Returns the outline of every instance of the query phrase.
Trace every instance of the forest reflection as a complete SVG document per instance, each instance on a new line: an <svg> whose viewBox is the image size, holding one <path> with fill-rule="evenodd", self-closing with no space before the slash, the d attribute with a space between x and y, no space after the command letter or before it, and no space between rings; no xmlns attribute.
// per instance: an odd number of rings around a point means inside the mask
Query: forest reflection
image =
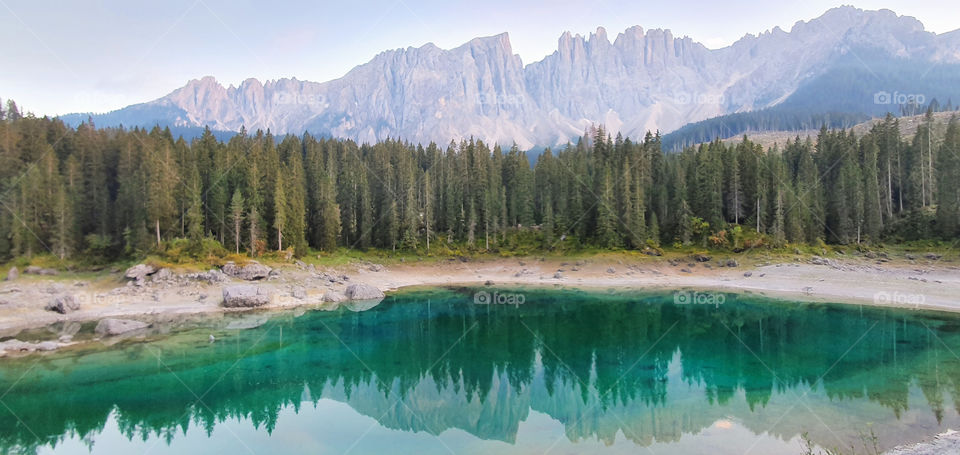
<svg viewBox="0 0 960 455"><path fill-rule="evenodd" d="M69 437L96 438L112 415L126 438L159 438L169 442L194 425L209 432L228 419L248 420L264 432L274 431L281 410L328 399L342 402L386 428L437 435L454 427L482 439L515 442L520 424L535 410L562 423L569 441L596 439L610 443L620 434L639 445L676 441L684 434L695 434L723 419L733 419L756 434L767 433L786 440L808 431L815 443L838 447L872 428L884 447L933 434L959 422L956 397L960 390L960 360L951 352L960 352L960 319L950 314L881 308L768 301L764 298L729 295L722 306L675 305L672 295L519 288L526 296L524 305L474 305L471 288L409 290L365 311L336 310L278 314L256 313L217 320L206 326L142 340L129 340L109 347L90 346L39 358L5 359L0 365L0 390L10 390L1 400L10 409L0 409L0 452L31 452ZM809 408L809 418L774 420L793 407ZM206 341L212 332L218 342Z"/></svg>

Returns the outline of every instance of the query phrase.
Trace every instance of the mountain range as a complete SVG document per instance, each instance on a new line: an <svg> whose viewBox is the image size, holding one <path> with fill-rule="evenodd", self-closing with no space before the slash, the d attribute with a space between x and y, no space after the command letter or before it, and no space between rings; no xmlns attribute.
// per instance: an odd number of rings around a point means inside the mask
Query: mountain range
<svg viewBox="0 0 960 455"><path fill-rule="evenodd" d="M758 35L747 35L728 47L712 50L688 37L675 37L670 30L631 27L611 39L602 27L587 36L562 33L555 52L526 66L514 52L507 34L474 39L448 51L431 44L383 52L339 78L325 82L302 81L294 78L266 81L247 79L238 86L225 87L210 76L191 81L163 98L101 114L72 114L60 117L74 125L91 118L99 125L202 127L223 131L269 129L275 133L311 133L368 142L397 137L416 142L445 142L471 137L527 149L567 143L596 123L629 137L642 137L647 131L671 132L691 123L722 116L788 106L811 110L881 115L903 100L960 99L960 30L941 34L927 32L918 20L886 10L868 11L846 6L832 9L814 20L797 22L789 32L776 28Z"/></svg>

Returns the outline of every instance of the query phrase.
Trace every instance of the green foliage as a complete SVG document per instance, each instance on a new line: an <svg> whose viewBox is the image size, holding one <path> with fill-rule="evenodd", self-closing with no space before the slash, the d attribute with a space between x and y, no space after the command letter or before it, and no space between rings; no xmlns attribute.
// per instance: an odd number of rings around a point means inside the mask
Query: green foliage
<svg viewBox="0 0 960 455"><path fill-rule="evenodd" d="M657 248L661 241L736 251L824 242L842 245L937 238L954 239L960 232L960 128L955 120L945 129L927 120L909 145L900 138L898 120L888 116L863 137L823 128L816 141L798 139L768 151L746 138L730 147L717 140L672 155L663 153L660 135L648 134L640 141L611 135L602 127L592 128L576 143L542 153L534 166L516 145L505 152L476 139L422 146L390 139L371 145L336 139L286 136L279 140L268 133L242 131L223 144L208 130L191 143L173 137L168 129L97 129L85 123L73 130L56 120L10 114L0 122L0 163L0 185L7 209L0 214L0 258L51 253L62 260L81 255L105 261L172 249L197 258L220 254L212 244L228 245L232 253L260 256L270 249L303 257L312 249L325 252L372 248L397 252L510 255L549 250L558 252ZM190 239L192 247L180 246L178 239Z"/></svg>

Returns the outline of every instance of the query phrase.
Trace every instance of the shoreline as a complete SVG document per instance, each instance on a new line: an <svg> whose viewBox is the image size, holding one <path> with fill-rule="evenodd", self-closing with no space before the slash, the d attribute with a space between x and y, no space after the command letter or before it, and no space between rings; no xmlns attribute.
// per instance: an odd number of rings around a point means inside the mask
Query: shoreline
<svg viewBox="0 0 960 455"><path fill-rule="evenodd" d="M221 282L191 281L186 274L167 273L162 280L151 276L136 286L119 272L92 278L26 276L0 283L0 340L15 339L21 333L59 324L89 323L107 318L160 319L257 311L336 308L338 303L323 300L326 293L342 294L349 284L369 284L387 293L418 286L546 286L588 290L605 289L668 291L673 290L734 293L805 302L865 305L960 313L960 269L954 264L920 260L909 263L883 263L857 258L780 261L742 265L723 259L702 262L660 258L598 257L585 259L537 258L486 259L467 261L451 259L428 263L400 263L387 266L362 262L327 269L302 263L281 265L266 280L246 281L234 278ZM223 287L249 283L270 290L270 304L255 308L225 308L221 306ZM43 309L48 302L62 295L74 295L81 308L63 315Z"/></svg>

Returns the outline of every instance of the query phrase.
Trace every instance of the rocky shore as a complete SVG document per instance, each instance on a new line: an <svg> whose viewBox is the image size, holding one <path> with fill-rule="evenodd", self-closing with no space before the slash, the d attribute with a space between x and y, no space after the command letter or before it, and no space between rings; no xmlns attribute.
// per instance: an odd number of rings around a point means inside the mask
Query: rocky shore
<svg viewBox="0 0 960 455"><path fill-rule="evenodd" d="M474 260L459 258L436 262L384 265L360 262L330 269L300 262L272 266L254 261L231 263L206 271L182 271L142 264L91 279L34 267L22 271L12 268L0 286L0 356L50 351L78 343L75 337L82 330L100 340L149 333L156 321L195 315L221 315L235 312L297 308L333 309L341 305L360 309L370 307L389 291L409 286L470 284L492 286L561 286L575 288L616 288L666 290L689 289L747 293L806 301L895 306L915 309L960 310L960 268L933 255L919 255L894 262L882 257L843 258L814 257L787 261L744 264L737 258L696 255L680 258L595 258L572 260L538 258Z"/></svg>

